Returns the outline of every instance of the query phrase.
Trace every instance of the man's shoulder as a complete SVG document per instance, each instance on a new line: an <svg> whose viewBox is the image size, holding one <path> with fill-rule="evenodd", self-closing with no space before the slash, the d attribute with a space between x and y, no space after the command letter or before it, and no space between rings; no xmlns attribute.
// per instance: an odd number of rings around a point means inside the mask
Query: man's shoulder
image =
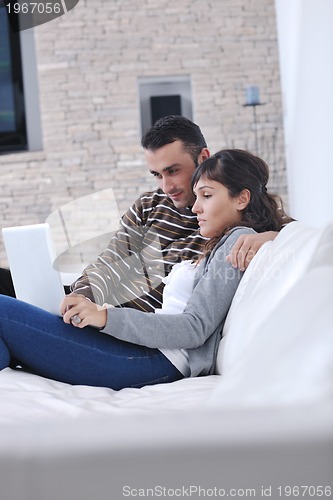
<svg viewBox="0 0 333 500"><path fill-rule="evenodd" d="M150 206L155 206L159 204L164 204L168 206L173 205L171 201L164 192L160 189L157 189L153 191L147 191L141 194L138 199L137 201L141 200L141 203L146 203L152 205Z"/></svg>
<svg viewBox="0 0 333 500"><path fill-rule="evenodd" d="M141 194L136 203L137 204L139 203L144 209L157 212L161 215L163 213L167 213L174 216L187 219L187 218L192 219L196 218L196 215L192 212L190 208L180 208L176 207L170 198L160 189L157 189L153 191L148 191Z"/></svg>
<svg viewBox="0 0 333 500"><path fill-rule="evenodd" d="M183 231L187 235L198 228L196 215L192 212L190 208L180 208L176 207L170 198L161 190L157 189L158 190L144 192L137 200L134 206L130 211L136 213L140 219L142 225L157 225L164 228L166 232L170 232L169 236L172 240L177 239L177 234L183 235Z"/></svg>

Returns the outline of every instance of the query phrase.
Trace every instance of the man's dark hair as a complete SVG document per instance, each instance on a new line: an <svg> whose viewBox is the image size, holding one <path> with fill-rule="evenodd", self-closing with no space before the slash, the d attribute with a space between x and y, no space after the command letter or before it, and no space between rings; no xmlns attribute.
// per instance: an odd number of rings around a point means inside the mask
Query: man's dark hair
<svg viewBox="0 0 333 500"><path fill-rule="evenodd" d="M198 161L198 157L202 149L207 147L205 139L198 125L197 125L185 117L177 115L169 115L158 120L146 133L142 138L141 145L145 149L154 151L166 145L174 142L178 140L182 142L184 147L185 151L189 153L197 166Z"/></svg>

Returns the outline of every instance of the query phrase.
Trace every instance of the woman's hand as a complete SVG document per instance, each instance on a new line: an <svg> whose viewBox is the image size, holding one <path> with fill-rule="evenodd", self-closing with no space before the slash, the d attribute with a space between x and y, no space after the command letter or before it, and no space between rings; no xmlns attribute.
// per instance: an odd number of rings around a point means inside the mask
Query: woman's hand
<svg viewBox="0 0 333 500"><path fill-rule="evenodd" d="M70 322L74 327L83 328L88 325L98 328L104 328L107 320L107 314L106 307L97 305L89 300L83 295L72 293L64 298L61 304L60 309L64 322L69 324Z"/></svg>
<svg viewBox="0 0 333 500"><path fill-rule="evenodd" d="M232 249L230 254L226 258L227 261L231 263L234 268L238 267L240 271L244 271L248 266L251 261L263 244L274 239L280 233L272 231L267 231L267 232L252 234L244 234L239 237Z"/></svg>

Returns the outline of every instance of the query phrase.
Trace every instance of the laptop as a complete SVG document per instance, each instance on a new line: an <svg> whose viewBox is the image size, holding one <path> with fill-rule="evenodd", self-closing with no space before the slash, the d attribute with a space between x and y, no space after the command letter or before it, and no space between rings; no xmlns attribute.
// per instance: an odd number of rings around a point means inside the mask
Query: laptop
<svg viewBox="0 0 333 500"><path fill-rule="evenodd" d="M2 232L9 265L17 299L21 300L45 310L53 314L60 316L60 304L65 295L60 272L54 268L54 264L56 257L56 253L54 248L50 226L45 223L39 224L2 228Z"/></svg>

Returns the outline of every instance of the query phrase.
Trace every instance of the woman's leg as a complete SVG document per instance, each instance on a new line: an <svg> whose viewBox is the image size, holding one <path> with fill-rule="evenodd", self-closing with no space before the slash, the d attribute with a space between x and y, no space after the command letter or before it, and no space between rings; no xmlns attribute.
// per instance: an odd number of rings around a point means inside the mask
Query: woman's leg
<svg viewBox="0 0 333 500"><path fill-rule="evenodd" d="M93 328L79 329L64 323L62 319L18 300L3 296L0 299L0 370L10 365L10 359L14 358L41 376L73 384L103 386L112 388L117 390L126 387L140 387L146 385L177 380L184 377L179 372L158 349L151 349L118 340Z"/></svg>

